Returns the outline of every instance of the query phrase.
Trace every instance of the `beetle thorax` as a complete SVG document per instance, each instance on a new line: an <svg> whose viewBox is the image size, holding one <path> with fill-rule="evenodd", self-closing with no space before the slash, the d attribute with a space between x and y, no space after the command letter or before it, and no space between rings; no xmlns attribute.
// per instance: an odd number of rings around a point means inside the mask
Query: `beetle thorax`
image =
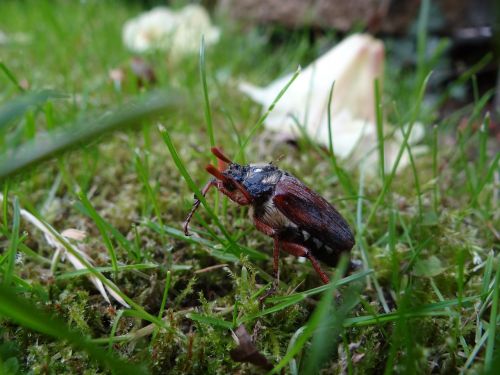
<svg viewBox="0 0 500 375"><path fill-rule="evenodd" d="M255 164L245 165L231 164L225 173L236 180L245 188L255 201L255 205L261 203L267 200L272 194L276 185L282 177L283 173L279 168L271 164Z"/></svg>

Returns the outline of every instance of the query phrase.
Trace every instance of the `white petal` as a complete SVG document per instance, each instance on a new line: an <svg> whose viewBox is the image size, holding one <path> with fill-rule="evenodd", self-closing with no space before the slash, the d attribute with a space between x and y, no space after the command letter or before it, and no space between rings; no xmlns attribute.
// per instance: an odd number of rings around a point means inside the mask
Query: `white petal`
<svg viewBox="0 0 500 375"><path fill-rule="evenodd" d="M70 228L65 230L60 234L64 237L69 239L73 239L79 241L83 240L86 236L86 232L76 229Z"/></svg>
<svg viewBox="0 0 500 375"><path fill-rule="evenodd" d="M331 133L334 152L341 158L349 159L350 164L357 164L364 159L367 175L376 175L378 170L378 162L374 85L375 78L379 80L381 90L384 64L384 47L382 42L366 34L356 34L347 38L306 67L285 93L265 121L265 126L269 129L298 137L302 134L297 125L298 121L308 136L323 146L328 147L330 142L328 112L331 116ZM262 88L245 82L240 83L239 89L267 109L290 80L293 74L288 74L272 82L267 86ZM390 172L402 143L403 136L399 130L395 132L390 125L384 124L384 134L394 133L392 139L386 140L385 155L386 171ZM408 141L411 146L421 141L425 133L423 124L415 124ZM405 151L398 167L403 169L409 162L409 155ZM334 81L334 86L332 106L328 108L329 94ZM426 152L424 147L413 148L413 156Z"/></svg>
<svg viewBox="0 0 500 375"><path fill-rule="evenodd" d="M105 287L109 294L119 303L123 306L127 308L130 308L130 306L124 301L120 295L119 295L112 289L106 285L105 286Z"/></svg>
<svg viewBox="0 0 500 375"><path fill-rule="evenodd" d="M331 113L332 117L332 125L335 129L333 142L338 144L337 148L343 157L347 156L361 137L361 124L374 123L373 79L381 76L383 69L383 44L368 35L356 34L346 39L305 68L299 76L282 97L266 120L265 125L270 129L298 135L293 117L302 123L309 136L324 144L328 144L328 131L327 110L329 92L333 83L335 84ZM260 88L247 83L240 84L240 89L267 109L293 75L289 74L274 81L266 87ZM340 143L334 139L342 139ZM345 122L346 116L350 120Z"/></svg>
<svg viewBox="0 0 500 375"><path fill-rule="evenodd" d="M111 303L108 297L105 289L103 284L98 278L91 274L88 277L103 297L108 303ZM87 269L87 268L84 264L80 262L80 260L70 253L68 251L66 254L69 262L73 265L74 268L78 270L83 269ZM84 256L86 259L88 258L85 253L81 252L83 251L78 251L80 255Z"/></svg>

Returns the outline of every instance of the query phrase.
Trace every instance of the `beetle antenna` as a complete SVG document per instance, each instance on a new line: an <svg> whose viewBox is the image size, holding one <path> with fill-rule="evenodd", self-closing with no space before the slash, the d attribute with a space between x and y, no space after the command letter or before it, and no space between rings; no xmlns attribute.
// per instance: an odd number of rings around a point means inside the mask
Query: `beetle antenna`
<svg viewBox="0 0 500 375"><path fill-rule="evenodd" d="M269 163L270 164L274 165L275 164L276 164L282 160L285 156L285 154L282 154L280 155L274 160Z"/></svg>
<svg viewBox="0 0 500 375"><path fill-rule="evenodd" d="M221 171L211 164L210 164L205 168L207 172L214 176L215 178L224 182L228 182L230 179L230 178L224 175Z"/></svg>
<svg viewBox="0 0 500 375"><path fill-rule="evenodd" d="M223 153L221 148L217 147L212 147L211 150L212 153L219 159L227 163L232 164L233 162Z"/></svg>

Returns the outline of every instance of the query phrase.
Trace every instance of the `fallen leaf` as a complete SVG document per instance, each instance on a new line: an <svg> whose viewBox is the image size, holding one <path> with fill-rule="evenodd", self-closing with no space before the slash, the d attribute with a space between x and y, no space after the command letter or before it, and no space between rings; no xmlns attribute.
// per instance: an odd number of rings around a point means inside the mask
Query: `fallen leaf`
<svg viewBox="0 0 500 375"><path fill-rule="evenodd" d="M442 273L447 269L442 264L441 260L437 257L433 255L426 259L418 260L415 264L412 274L416 276L425 277L433 277Z"/></svg>
<svg viewBox="0 0 500 375"><path fill-rule="evenodd" d="M273 369L273 365L260 353L253 342L251 337L246 330L245 326L243 324L238 327L234 333L233 337L237 343L239 345L230 351L230 355L233 360L237 362L250 363L254 365L262 368L269 371Z"/></svg>

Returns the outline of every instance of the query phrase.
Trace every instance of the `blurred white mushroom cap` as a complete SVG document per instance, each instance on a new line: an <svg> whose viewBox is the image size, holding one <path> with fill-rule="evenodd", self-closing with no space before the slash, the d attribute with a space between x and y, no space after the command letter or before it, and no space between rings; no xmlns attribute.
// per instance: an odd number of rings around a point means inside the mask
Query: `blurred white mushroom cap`
<svg viewBox="0 0 500 375"><path fill-rule="evenodd" d="M134 18L126 22L123 27L122 36L124 45L130 50L137 53L142 53L153 50L165 50L170 52L173 57L179 57L188 54L197 52L200 44L201 36L204 35L206 44L212 44L217 42L221 33L218 28L213 26L206 9L199 5L191 4L177 11L173 11L167 7L157 7Z"/></svg>

